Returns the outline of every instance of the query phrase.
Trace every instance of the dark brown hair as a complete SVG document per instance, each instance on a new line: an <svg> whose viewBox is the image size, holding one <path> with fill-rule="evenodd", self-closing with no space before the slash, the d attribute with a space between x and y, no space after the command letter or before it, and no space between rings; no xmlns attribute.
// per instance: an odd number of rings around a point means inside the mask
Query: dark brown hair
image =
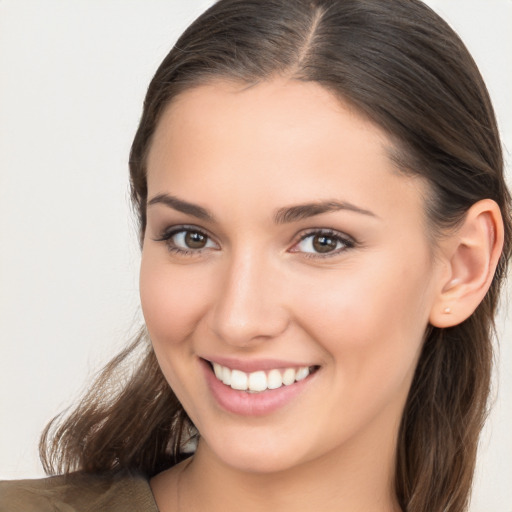
<svg viewBox="0 0 512 512"><path fill-rule="evenodd" d="M158 122L167 105L180 93L198 85L221 78L252 84L282 75L296 80L317 82L385 130L394 142L393 158L401 172L422 176L429 183L431 192L425 203L434 241L445 228L456 226L473 203L488 197L499 204L505 224L505 246L489 291L473 315L460 325L446 329L429 327L401 422L396 455L395 491L402 509L409 512L462 512L467 506L475 464L478 438L486 414L492 361L492 336L497 302L511 252L510 197L504 181L501 146L491 102L476 65L458 36L440 17L418 0L221 0L204 13L184 33L158 69L148 89L140 124L134 140L130 157L132 197L140 223L141 241L146 223L146 157ZM143 331L136 341L108 365L82 402L60 426L55 421L46 428L41 445L42 460L47 472L80 469L93 472L132 468L151 476L182 458L182 448L191 431L190 421L160 371L152 350ZM120 385L118 375L131 367L131 356L138 360Z"/></svg>

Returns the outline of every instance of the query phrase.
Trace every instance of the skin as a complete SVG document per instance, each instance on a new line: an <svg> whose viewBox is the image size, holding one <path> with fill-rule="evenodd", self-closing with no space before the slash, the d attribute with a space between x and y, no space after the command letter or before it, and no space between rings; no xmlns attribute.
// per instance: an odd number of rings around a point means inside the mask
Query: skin
<svg viewBox="0 0 512 512"><path fill-rule="evenodd" d="M148 206L148 222L143 245L140 286L143 311L158 361L166 378L201 434L198 450L192 459L156 476L151 483L160 510L239 510L242 503L244 511L271 509L283 511L398 511L393 489L394 448L401 415L432 310L436 306L448 272L442 258L434 258L424 213L426 186L420 178L406 177L395 169L388 155L392 145L383 131L340 102L318 84L278 79L251 87L219 81L184 92L166 110L155 133L148 159L148 199L165 193L208 209L216 219L204 220L159 203ZM281 359L320 367L294 399L270 415L251 417L226 412L212 397L200 366L200 358L230 357L244 360ZM273 213L280 208L321 201L345 201L366 212L340 209L281 224L274 223ZM185 254L171 251L169 245L188 249L179 235L163 242L162 233L183 225L209 235L205 248ZM354 244L338 242L327 258L315 252L310 238L300 241L300 236L326 228Z"/></svg>

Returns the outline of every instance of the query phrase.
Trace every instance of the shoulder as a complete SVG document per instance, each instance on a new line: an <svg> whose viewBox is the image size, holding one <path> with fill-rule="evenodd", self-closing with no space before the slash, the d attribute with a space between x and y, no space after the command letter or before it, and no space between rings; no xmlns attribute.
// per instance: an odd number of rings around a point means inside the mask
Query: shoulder
<svg viewBox="0 0 512 512"><path fill-rule="evenodd" d="M0 481L0 512L90 512L103 510L124 512L128 510L135 512L159 512L156 505L147 479L140 475L127 472L123 472L113 475L74 473L41 479L30 480Z"/></svg>

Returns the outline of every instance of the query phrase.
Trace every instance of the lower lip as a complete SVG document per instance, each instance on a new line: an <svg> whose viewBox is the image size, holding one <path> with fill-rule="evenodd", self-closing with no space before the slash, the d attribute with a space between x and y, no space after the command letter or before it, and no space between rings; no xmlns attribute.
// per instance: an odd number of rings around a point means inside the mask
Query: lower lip
<svg viewBox="0 0 512 512"><path fill-rule="evenodd" d="M238 415L251 416L260 416L269 414L285 406L301 393L311 381L316 372L304 379L287 386L284 385L279 388L256 393L250 393L243 391L235 390L219 381L215 376L209 364L205 361L201 359L201 364L210 390L219 405L227 411Z"/></svg>

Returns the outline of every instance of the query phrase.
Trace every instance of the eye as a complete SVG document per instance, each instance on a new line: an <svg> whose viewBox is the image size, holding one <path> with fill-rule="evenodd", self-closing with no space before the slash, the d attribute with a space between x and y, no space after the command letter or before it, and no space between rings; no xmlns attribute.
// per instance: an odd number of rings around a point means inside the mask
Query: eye
<svg viewBox="0 0 512 512"><path fill-rule="evenodd" d="M183 230L176 233L170 238L176 246L183 248L192 249L201 249L213 245L206 235L201 232L197 231L187 230Z"/></svg>
<svg viewBox="0 0 512 512"><path fill-rule="evenodd" d="M305 253L310 257L324 257L338 254L347 249L354 247L355 242L349 238L335 231L329 230L318 230L303 235L298 243L293 248L291 252L301 252Z"/></svg>
<svg viewBox="0 0 512 512"><path fill-rule="evenodd" d="M156 241L165 241L170 251L182 254L190 254L199 253L204 249L218 249L218 245L205 233L197 228L180 226L166 230Z"/></svg>

